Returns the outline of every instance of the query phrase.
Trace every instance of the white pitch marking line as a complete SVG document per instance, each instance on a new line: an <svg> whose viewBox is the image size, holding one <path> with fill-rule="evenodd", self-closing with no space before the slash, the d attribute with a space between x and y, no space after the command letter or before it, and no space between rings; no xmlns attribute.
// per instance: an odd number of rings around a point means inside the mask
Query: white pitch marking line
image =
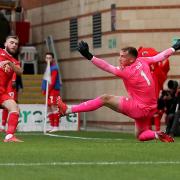
<svg viewBox="0 0 180 180"><path fill-rule="evenodd" d="M46 133L45 135L51 136L54 137L58 137L67 138L74 139L89 140L111 140L109 141L115 140L117 140L120 141L125 139L116 138L112 139L114 138L97 138L83 137L74 136L60 135Z"/></svg>
<svg viewBox="0 0 180 180"><path fill-rule="evenodd" d="M29 136L27 135L31 136L30 135L34 136L38 136L40 135L44 136L45 135L55 137L65 138L74 139L90 140L110 140L110 141L114 140L117 141L115 140L120 141L125 139L117 138L98 138L94 137L94 138L87 137L73 136L61 135L46 133L45 134L41 133L28 133L30 134L26 133L18 133L18 135L25 136Z"/></svg>
<svg viewBox="0 0 180 180"><path fill-rule="evenodd" d="M89 137L86 137L74 136L60 135L56 134L44 133L46 134L40 133L28 133L30 134L26 133L20 133L17 135L28 136L28 135L37 136L41 135L43 136L45 135L55 137L67 138L71 139L75 139L90 140L116 140L120 141L125 139L117 138L99 138L93 137L95 138L91 137L93 138Z"/></svg>
<svg viewBox="0 0 180 180"><path fill-rule="evenodd" d="M38 163L0 163L0 166L79 166L84 165L88 166L95 165L103 166L112 165L170 165L168 164L175 165L179 165L180 163L180 161L143 161L145 162L137 161L132 161L128 162L124 161L111 161L109 162L103 161L101 162L56 162Z"/></svg>

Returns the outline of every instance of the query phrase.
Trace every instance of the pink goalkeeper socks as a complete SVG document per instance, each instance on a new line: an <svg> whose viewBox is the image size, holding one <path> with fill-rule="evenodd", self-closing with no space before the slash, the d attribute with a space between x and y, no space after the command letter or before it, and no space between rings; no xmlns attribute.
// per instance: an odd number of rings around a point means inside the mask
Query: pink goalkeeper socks
<svg viewBox="0 0 180 180"><path fill-rule="evenodd" d="M146 141L155 139L155 132L151 130L147 130L143 132L138 136L138 139L141 141Z"/></svg>
<svg viewBox="0 0 180 180"><path fill-rule="evenodd" d="M82 103L78 105L73 105L71 108L72 113L79 112L86 112L95 110L103 106L103 103L100 97L95 98L97 99L90 100Z"/></svg>

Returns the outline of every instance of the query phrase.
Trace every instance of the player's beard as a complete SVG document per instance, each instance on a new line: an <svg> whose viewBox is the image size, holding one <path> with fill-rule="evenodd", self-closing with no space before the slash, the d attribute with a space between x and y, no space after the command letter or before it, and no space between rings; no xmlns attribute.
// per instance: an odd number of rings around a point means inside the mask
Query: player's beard
<svg viewBox="0 0 180 180"><path fill-rule="evenodd" d="M14 55L17 53L17 49L10 49L8 46L5 48L8 53L13 56Z"/></svg>

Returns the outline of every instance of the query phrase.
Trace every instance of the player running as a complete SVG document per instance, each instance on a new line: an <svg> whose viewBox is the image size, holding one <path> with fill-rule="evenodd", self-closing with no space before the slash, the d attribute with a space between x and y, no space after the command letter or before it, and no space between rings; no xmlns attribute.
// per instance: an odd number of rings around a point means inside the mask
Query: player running
<svg viewBox="0 0 180 180"><path fill-rule="evenodd" d="M122 79L127 90L129 97L120 96L116 96L110 95L105 94L96 98L92 100L87 101L77 105L69 106L65 104L60 100L58 100L58 104L60 108L59 112L60 116L65 115L69 113L82 112L92 111L97 109L103 106L105 106L115 111L126 115L135 120L135 125L136 135L139 141L147 141L155 139L158 139L163 142L174 142L173 138L163 132L157 131L153 131L149 129L149 123L148 119L150 119L156 111L157 105L157 97L155 89L155 84L150 71L150 64L158 62L168 58L170 56L176 51L180 49L180 38L172 47L152 57L138 57L138 53L135 47L126 47L120 50L119 66L117 67L111 65L105 61L94 56L89 52L89 48L87 43L83 41L80 42L78 47L79 51L84 57L90 61L96 66L101 69L105 71L113 74L117 76Z"/></svg>
<svg viewBox="0 0 180 180"><path fill-rule="evenodd" d="M17 53L18 48L19 40L17 36L8 36L4 45L5 45L5 49L0 49L0 97L0 105L4 108L8 110L8 117L7 122L8 120L8 125L4 142L24 142L17 138L16 138L14 134L16 130L18 124L19 112L19 108L17 104L13 98L8 94L8 85L12 79L13 74L14 72L19 75L23 74L23 70L21 69L19 61L13 58L13 55Z"/></svg>

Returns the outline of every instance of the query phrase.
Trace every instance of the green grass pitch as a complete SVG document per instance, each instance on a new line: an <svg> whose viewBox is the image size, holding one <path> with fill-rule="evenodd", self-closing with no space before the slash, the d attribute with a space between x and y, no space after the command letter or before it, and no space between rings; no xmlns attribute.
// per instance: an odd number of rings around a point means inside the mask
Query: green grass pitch
<svg viewBox="0 0 180 180"><path fill-rule="evenodd" d="M46 136L40 133L17 133L17 136L25 141L24 143L0 143L0 179L5 180L73 180L120 180L169 180L173 177L173 180L180 180L180 138L175 138L175 143L165 143L153 141L149 142L138 142L132 134L128 134L108 132L87 132L82 131L78 132L57 132L54 137L50 136ZM2 134L0 138L4 138Z"/></svg>

